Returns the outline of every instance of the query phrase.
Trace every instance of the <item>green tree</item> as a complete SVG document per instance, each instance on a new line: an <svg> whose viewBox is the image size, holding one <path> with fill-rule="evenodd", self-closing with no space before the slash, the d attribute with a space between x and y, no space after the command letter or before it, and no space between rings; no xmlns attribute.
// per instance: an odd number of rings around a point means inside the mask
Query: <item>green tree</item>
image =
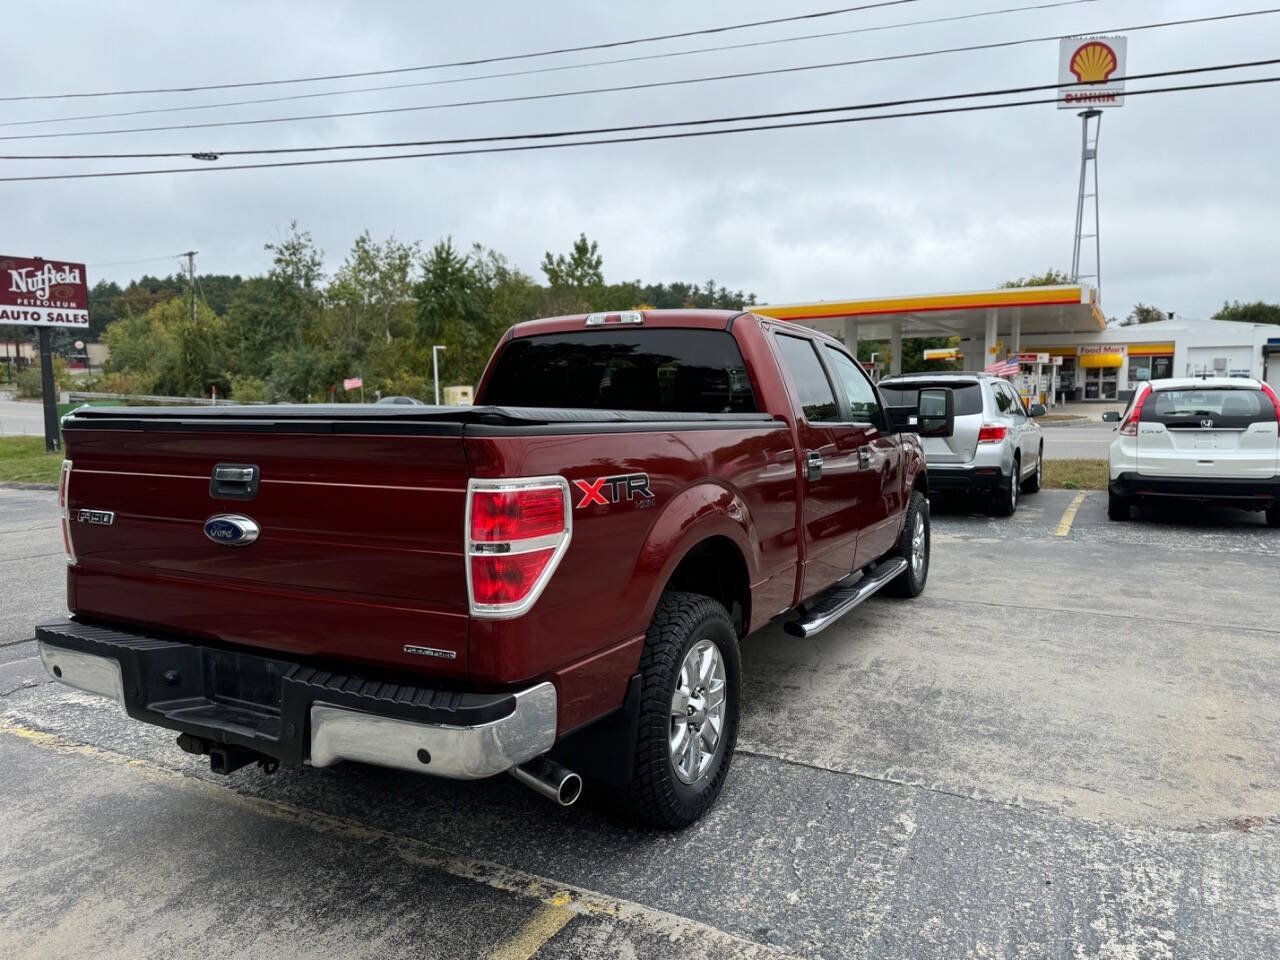
<svg viewBox="0 0 1280 960"><path fill-rule="evenodd" d="M1036 286L1066 285L1074 282L1067 272L1051 268L1042 274L1011 280L1004 281L999 284L999 288L1012 288Z"/></svg>
<svg viewBox="0 0 1280 960"><path fill-rule="evenodd" d="M1267 303L1262 301L1257 301L1250 303L1243 303L1239 301L1228 302L1224 301L1223 307L1212 315L1212 319L1233 321L1257 324L1280 324L1280 304Z"/></svg>
<svg viewBox="0 0 1280 960"><path fill-rule="evenodd" d="M1146 305L1140 302L1133 307L1130 313L1119 325L1126 326L1144 324L1163 321L1169 319L1170 315L1158 308Z"/></svg>
<svg viewBox="0 0 1280 960"><path fill-rule="evenodd" d="M594 241L588 241L585 234L580 234L568 255L554 255L549 251L545 253L541 267L552 289L568 288L581 294L603 284L602 257L598 252L598 244Z"/></svg>
<svg viewBox="0 0 1280 960"><path fill-rule="evenodd" d="M445 346L445 352L439 357L441 383L476 383L494 343L490 313L492 276L487 277L470 255L461 253L453 246L451 237L436 243L422 261L422 277L415 289L419 329L428 365L425 375L430 375L430 347L437 344Z"/></svg>
<svg viewBox="0 0 1280 960"><path fill-rule="evenodd" d="M109 375L126 373L143 392L165 395L195 397L207 396L214 387L224 396L229 392L230 381L225 323L202 301L197 301L197 314L193 321L188 305L179 299L171 298L156 305L144 314L128 316L111 324L103 336L110 350L105 372Z"/></svg>
<svg viewBox="0 0 1280 960"><path fill-rule="evenodd" d="M405 357L396 342L410 340L415 332L414 266L420 256L418 244L402 244L392 237L379 244L365 231L357 237L347 258L335 274L326 291L324 316L318 332L321 340L347 365L349 373L374 378L399 376L405 373Z"/></svg>

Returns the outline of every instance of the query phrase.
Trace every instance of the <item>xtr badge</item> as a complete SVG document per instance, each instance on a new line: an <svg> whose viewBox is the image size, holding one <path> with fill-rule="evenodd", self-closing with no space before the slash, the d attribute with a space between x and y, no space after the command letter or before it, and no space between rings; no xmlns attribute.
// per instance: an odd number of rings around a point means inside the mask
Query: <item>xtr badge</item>
<svg viewBox="0 0 1280 960"><path fill-rule="evenodd" d="M630 474L601 477L591 480L577 480L573 481L584 495L575 507L579 509L593 505L608 505L624 501L651 501L653 496L649 487L649 477L647 473L634 473Z"/></svg>

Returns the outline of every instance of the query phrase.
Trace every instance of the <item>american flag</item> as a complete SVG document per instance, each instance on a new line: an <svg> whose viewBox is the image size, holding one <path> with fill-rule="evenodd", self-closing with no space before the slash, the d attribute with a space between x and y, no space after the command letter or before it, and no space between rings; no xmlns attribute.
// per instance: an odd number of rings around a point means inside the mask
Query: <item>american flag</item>
<svg viewBox="0 0 1280 960"><path fill-rule="evenodd" d="M1003 361L999 361L991 364L986 367L984 372L999 377L1006 377L1014 375L1019 372L1019 361L1015 358L1011 358Z"/></svg>

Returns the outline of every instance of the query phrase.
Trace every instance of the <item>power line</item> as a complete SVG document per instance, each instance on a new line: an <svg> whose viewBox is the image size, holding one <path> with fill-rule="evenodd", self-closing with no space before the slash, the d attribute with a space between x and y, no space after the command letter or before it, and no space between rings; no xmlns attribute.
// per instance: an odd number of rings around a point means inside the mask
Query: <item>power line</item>
<svg viewBox="0 0 1280 960"><path fill-rule="evenodd" d="M416 146L435 146L595 135L653 129L730 123L830 113L890 108L954 100L973 99L1055 90L1079 85L1074 82L1032 85L871 102L679 121L668 121L554 131L454 138L268 148L253 148L209 151L198 158L215 159L225 156L261 155L400 148ZM0 154L0 161L50 160L155 159L198 156L189 150L179 151L82 154ZM1109 78L1109 82L1133 81L1275 65L1280 63L1278 57L1266 59L1144 73Z"/></svg>
<svg viewBox="0 0 1280 960"><path fill-rule="evenodd" d="M385 155L302 160L275 161L264 163L98 172L0 177L0 182L24 182L142 176L195 172L202 173L237 170L302 167L395 160L537 151L573 147L684 139L777 130L826 126L884 120L976 112L1057 103L1057 97L874 115L813 120L782 124L763 124L754 126L648 134L638 136L528 144L498 147L479 147L465 150L421 152ZM1126 97L1241 87L1280 82L1278 76L1157 88L1125 92Z"/></svg>
<svg viewBox="0 0 1280 960"><path fill-rule="evenodd" d="M113 96L187 92L280 85L396 74L537 58L562 54L623 47L659 41L728 32L757 27L824 18L854 12L915 3L919 0L881 0L855 6L707 28L516 54L454 61L415 66L294 78L169 87L55 94L0 96L0 102L70 99Z"/></svg>
<svg viewBox="0 0 1280 960"><path fill-rule="evenodd" d="M165 261L183 256L180 254L176 254L145 258L106 262L101 262L86 264L86 267L90 267L94 268L127 265L152 262Z"/></svg>
<svg viewBox="0 0 1280 960"><path fill-rule="evenodd" d="M393 114L504 103L539 101L587 95L679 86L715 81L781 75L823 69L926 58L949 54L999 49L1059 40L1068 35L1055 34L1025 38L815 64L747 71L692 78L656 81L586 89L389 108L281 117L98 130L0 136L0 141L28 140L261 125L279 123ZM1252 11L1110 28L1096 33L1131 33L1174 26L1190 25L1280 13L1278 7Z"/></svg>
<svg viewBox="0 0 1280 960"><path fill-rule="evenodd" d="M763 47L814 39L822 39L912 27L956 22L1014 13L1093 3L1099 0L1055 0L1050 2L932 18L786 37L603 60L427 81L378 85L340 90L332 90L271 97L243 99L191 105L147 108L135 110L28 120L0 122L0 127L9 127L205 110L235 106L256 105L374 92L419 88L567 71L672 58L750 48Z"/></svg>

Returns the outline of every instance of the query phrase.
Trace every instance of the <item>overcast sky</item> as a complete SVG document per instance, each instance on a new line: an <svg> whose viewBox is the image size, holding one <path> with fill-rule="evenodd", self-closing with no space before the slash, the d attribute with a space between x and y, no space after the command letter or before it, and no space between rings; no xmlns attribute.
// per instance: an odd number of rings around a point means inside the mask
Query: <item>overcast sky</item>
<svg viewBox="0 0 1280 960"><path fill-rule="evenodd" d="M544 250L565 250L581 230L599 242L607 280L715 280L773 302L975 289L1051 267L1069 269L1079 160L1079 119L1047 105L1009 110L686 140L485 156L60 182L1 184L4 253L84 260L92 281L171 271L177 262L93 266L196 249L201 273L259 273L268 265L263 243L284 235L292 218L312 232L332 269L360 230L430 243L446 235L496 248L534 276ZM395 68L687 30L838 7L838 0L608 3L229 2L188 7L116 0L109 4L24 4L6 11L2 93L12 95L261 80ZM1104 311L1122 317L1139 300L1188 317L1207 317L1226 299L1279 301L1279 85L1134 98L1104 118L1100 153ZM1047 42L997 50L635 91L351 118L119 135L6 141L10 153L196 151L486 135L712 117L1056 82L1057 43ZM894 54L1049 34L1089 32L1263 6L1249 0L1098 0L1064 8L536 75L132 117L0 128L1 135L277 117L540 93ZM251 89L2 104L5 122L198 104L429 80L770 39L1038 3L1045 0L918 0L893 7L698 37L492 66ZM1129 33L1129 74L1275 56L1280 14L1232 22ZM173 161L3 161L10 174L171 166Z"/></svg>

